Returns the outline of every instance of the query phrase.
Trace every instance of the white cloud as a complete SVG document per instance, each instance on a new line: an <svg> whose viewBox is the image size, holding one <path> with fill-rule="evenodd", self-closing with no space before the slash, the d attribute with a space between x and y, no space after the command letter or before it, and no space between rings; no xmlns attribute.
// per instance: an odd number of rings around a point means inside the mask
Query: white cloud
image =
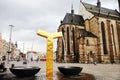
<svg viewBox="0 0 120 80"><path fill-rule="evenodd" d="M33 43L33 48L33 49L38 51L45 52L46 50L46 39L45 39L41 37L36 35L36 31L39 29L40 29L53 33L53 32L57 32L57 30L60 24L60 19L61 21L64 17L66 13L70 12L71 8L72 1L73 1L73 5L75 12L76 13L77 13L79 8L79 4L80 0L0 0L0 32L4 35L2 35L4 40L5 38L8 42L9 40L10 27L9 25L11 24L15 26L13 29L12 36L12 42L18 41L18 45L21 50L23 50L23 42L25 46L25 51L30 50ZM106 7L112 9L116 9L117 7L117 0L101 0L103 8L104 7ZM83 0L84 2L96 5L96 1L98 0ZM56 39L55 41L55 45L54 50L56 47ZM34 41L34 45L33 42L33 40Z"/></svg>

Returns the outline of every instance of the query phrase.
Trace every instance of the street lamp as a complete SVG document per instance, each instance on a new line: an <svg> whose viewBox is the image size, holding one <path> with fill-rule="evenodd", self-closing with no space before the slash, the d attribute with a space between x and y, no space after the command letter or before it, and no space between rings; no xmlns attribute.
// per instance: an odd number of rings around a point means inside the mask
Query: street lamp
<svg viewBox="0 0 120 80"><path fill-rule="evenodd" d="M8 53L7 51L8 55L8 63L9 61L9 55L11 52L11 41L12 31L12 27L14 27L14 25L9 25L10 27L10 33L9 42Z"/></svg>

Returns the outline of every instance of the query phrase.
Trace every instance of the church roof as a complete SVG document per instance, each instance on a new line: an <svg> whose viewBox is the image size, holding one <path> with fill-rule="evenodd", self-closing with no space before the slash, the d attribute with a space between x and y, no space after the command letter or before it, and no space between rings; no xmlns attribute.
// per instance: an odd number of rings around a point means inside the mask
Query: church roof
<svg viewBox="0 0 120 80"><path fill-rule="evenodd" d="M97 6L94 5L82 2L82 3L86 9L86 10L90 12L96 16L98 16L112 19L119 20L120 20L120 14L117 10L113 10L101 7L99 7L96 5Z"/></svg>
<svg viewBox="0 0 120 80"><path fill-rule="evenodd" d="M71 24L84 26L84 20L82 16L81 15L77 15L72 13L66 13L66 14L62 22L62 24Z"/></svg>
<svg viewBox="0 0 120 80"><path fill-rule="evenodd" d="M92 37L96 38L98 37L91 32L87 31L84 29L78 29L80 34L82 35L79 37Z"/></svg>

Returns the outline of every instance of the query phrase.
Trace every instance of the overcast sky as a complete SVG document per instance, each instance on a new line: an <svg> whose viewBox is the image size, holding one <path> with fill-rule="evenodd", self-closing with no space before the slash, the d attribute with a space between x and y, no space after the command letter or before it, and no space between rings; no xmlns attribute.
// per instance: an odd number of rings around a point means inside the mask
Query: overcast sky
<svg viewBox="0 0 120 80"><path fill-rule="evenodd" d="M12 25L16 26L12 28L12 42L14 42L15 44L16 40L18 44L18 48L25 52L28 50L33 50L42 52L46 52L46 39L42 37L36 35L36 33L38 29L42 29L43 30L51 33L56 32L60 24L60 21L63 20L64 17L66 13L69 13L71 9L71 5L73 2L73 7L75 11L76 15L78 13L79 9L79 4L80 0L0 0L0 31L2 34L2 38L6 40L7 41L9 41L10 31L10 26L8 25ZM115 10L116 8L118 11L118 5L117 0L101 0L101 4L103 8L104 7ZM97 0L81 0L84 2L96 5ZM56 41L55 39L54 48L54 52L56 49ZM104 1L106 2L103 2Z"/></svg>

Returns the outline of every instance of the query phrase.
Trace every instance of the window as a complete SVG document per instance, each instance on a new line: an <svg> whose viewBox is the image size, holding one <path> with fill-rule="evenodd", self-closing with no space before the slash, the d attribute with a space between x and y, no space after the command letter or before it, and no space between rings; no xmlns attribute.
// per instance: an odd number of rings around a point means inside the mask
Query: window
<svg viewBox="0 0 120 80"><path fill-rule="evenodd" d="M101 22L101 30L102 38L103 46L103 50L104 54L108 54L107 49L106 37L105 28L104 22Z"/></svg>
<svg viewBox="0 0 120 80"><path fill-rule="evenodd" d="M89 46L89 40L87 38L86 42L86 46Z"/></svg>
<svg viewBox="0 0 120 80"><path fill-rule="evenodd" d="M111 32L112 36L111 34L113 42L113 44L115 49L115 53L117 56L116 51L115 39L114 33L113 24L111 24Z"/></svg>
<svg viewBox="0 0 120 80"><path fill-rule="evenodd" d="M68 51L67 49L68 53L67 51L68 55L70 55L70 45L69 34L69 28L67 26L67 47Z"/></svg>
<svg viewBox="0 0 120 80"><path fill-rule="evenodd" d="M64 38L64 32L65 32L64 28L62 28L62 33Z"/></svg>

